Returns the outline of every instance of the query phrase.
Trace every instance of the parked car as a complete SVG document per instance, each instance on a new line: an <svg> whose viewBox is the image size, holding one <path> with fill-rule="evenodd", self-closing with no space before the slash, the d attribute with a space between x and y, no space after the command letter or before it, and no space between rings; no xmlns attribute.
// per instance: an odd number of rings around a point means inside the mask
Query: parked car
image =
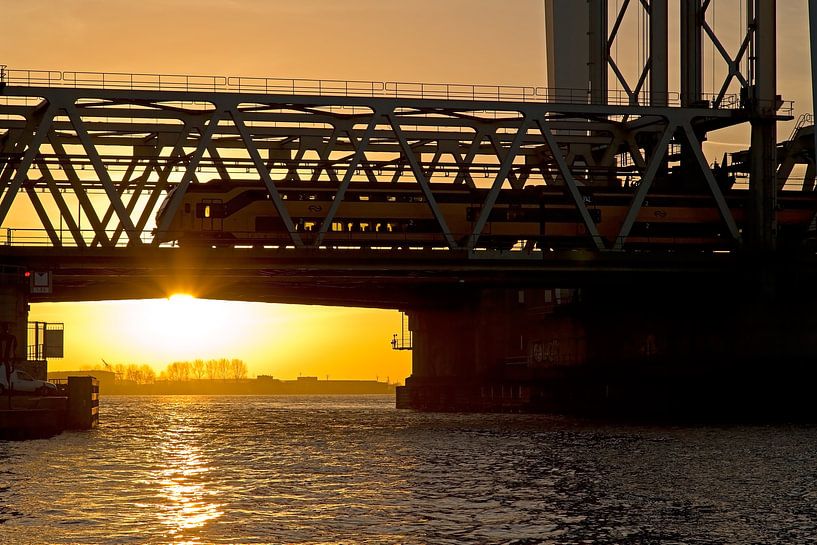
<svg viewBox="0 0 817 545"><path fill-rule="evenodd" d="M53 395L57 393L57 386L53 383L33 378L30 374L21 370L14 370L11 374L11 382L13 386L13 391L23 393L34 393L40 395ZM5 365L0 365L0 394L5 394L9 388L7 380Z"/></svg>

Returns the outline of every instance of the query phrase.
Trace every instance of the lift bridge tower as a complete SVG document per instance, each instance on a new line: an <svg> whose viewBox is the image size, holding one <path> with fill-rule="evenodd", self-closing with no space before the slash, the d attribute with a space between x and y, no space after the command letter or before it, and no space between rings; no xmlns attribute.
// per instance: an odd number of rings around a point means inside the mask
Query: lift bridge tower
<svg viewBox="0 0 817 545"><path fill-rule="evenodd" d="M630 103L666 108L673 101L682 108L720 106L734 82L739 83L739 99L751 125L750 220L744 233L745 247L760 252L774 251L777 239L776 211L777 123L781 99L777 92L776 1L737 0L729 3L726 15L741 18L744 31L738 50L730 55L707 15L716 9L717 1L705 0L659 0L612 2L605 0L545 0L548 85L557 89L585 89L590 102L600 104L607 100L612 84L620 89ZM628 56L634 48L641 52L641 65L635 67L634 79L628 79L619 66L615 53L624 22L637 11L638 38L628 44ZM707 96L704 91L705 39L722 58L708 59L713 65L719 60L724 64L724 81L709 83L717 86L717 95ZM670 10L679 38L679 58L670 60ZM677 79L680 88L670 93L669 80L671 66L678 67Z"/></svg>
<svg viewBox="0 0 817 545"><path fill-rule="evenodd" d="M414 311L414 373L401 393L405 406L500 408L583 409L699 413L734 411L740 415L806 411L808 393L797 382L814 384L813 362L817 356L815 293L808 280L813 256L803 256L803 237L777 231L784 180L778 173L777 121L790 119L777 90L775 0L736 0L721 15L740 20L739 46L730 49L714 22L715 0L653 0L614 2L606 0L545 0L548 84L555 101L593 106L622 106L620 110L576 117L564 136L568 155L582 156L596 167L616 150L592 143L601 119L624 130L695 111L693 121L635 137L647 157L633 198L642 204L680 193L714 196L736 242L729 252L687 247L671 251L679 259L658 274L640 274L636 264L606 278L584 276L611 254L604 252L550 280L551 288L483 291L478 301L468 300L472 313ZM723 177L704 160L702 145L710 131L743 124L751 125L750 149L739 164L717 165L731 174ZM815 218L814 195L804 186L798 197L810 200L808 218ZM730 120L707 118L707 112L733 109ZM686 266L698 262L706 271L693 272ZM738 192L733 174L747 182ZM635 214L632 209L624 225L632 228ZM714 67L707 82L704 66Z"/></svg>

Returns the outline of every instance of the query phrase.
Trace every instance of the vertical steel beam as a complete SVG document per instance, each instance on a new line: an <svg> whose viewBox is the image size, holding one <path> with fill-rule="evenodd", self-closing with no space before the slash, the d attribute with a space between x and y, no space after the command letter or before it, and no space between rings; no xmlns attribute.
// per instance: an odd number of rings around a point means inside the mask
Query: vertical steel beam
<svg viewBox="0 0 817 545"><path fill-rule="evenodd" d="M650 104L655 107L668 106L668 40L668 0L652 0L650 4L649 22L650 80Z"/></svg>
<svg viewBox="0 0 817 545"><path fill-rule="evenodd" d="M609 56L608 33L608 0L589 0L589 66L590 96L592 104L606 104L608 97L608 60Z"/></svg>
<svg viewBox="0 0 817 545"><path fill-rule="evenodd" d="M747 243L750 251L762 253L773 251L776 246L777 228L776 215L777 195L776 172L777 167L776 152L777 69L776 56L776 0L755 0L756 29L755 34L755 77L753 86L751 119L752 133L751 138L750 199Z"/></svg>
<svg viewBox="0 0 817 545"><path fill-rule="evenodd" d="M817 0L809 0L809 16L810 38L811 75L812 93L812 112L817 113ZM817 154L817 129L814 132L814 149Z"/></svg>
<svg viewBox="0 0 817 545"><path fill-rule="evenodd" d="M688 107L701 100L703 86L702 47L702 27L704 12L702 8L701 0L680 0L681 13L681 103L682 107Z"/></svg>

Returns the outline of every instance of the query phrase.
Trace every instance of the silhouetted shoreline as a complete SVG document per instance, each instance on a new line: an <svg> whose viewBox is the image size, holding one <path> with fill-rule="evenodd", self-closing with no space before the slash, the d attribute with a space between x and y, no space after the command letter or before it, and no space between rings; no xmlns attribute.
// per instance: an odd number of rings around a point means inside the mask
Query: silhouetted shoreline
<svg viewBox="0 0 817 545"><path fill-rule="evenodd" d="M49 373L49 380L63 380L69 376L88 375L94 376L100 380L100 395L379 395L394 394L396 385L375 380L320 380L316 377L300 377L295 380L284 380L263 376L253 379L197 379L181 381L158 380L152 383L142 384L125 380L116 380L113 372L95 371L65 371Z"/></svg>

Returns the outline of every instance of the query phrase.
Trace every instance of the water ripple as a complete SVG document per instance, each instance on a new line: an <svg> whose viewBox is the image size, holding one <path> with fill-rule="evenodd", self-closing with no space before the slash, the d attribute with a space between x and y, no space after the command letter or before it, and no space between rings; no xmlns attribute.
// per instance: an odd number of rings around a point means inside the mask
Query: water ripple
<svg viewBox="0 0 817 545"><path fill-rule="evenodd" d="M0 542L4 544L224 543L369 544L642 544L805 543L817 541L817 429L809 427L670 428L597 425L548 416L421 414L393 410L391 398L159 397L103 397L99 430L66 434L47 440L0 444Z"/></svg>

